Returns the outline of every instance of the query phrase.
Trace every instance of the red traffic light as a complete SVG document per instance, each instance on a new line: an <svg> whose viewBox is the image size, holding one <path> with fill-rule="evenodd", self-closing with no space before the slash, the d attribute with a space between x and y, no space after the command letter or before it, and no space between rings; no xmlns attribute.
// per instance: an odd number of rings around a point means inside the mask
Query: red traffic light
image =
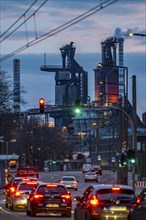
<svg viewBox="0 0 146 220"><path fill-rule="evenodd" d="M44 108L45 100L42 98L39 99L40 113L44 113Z"/></svg>

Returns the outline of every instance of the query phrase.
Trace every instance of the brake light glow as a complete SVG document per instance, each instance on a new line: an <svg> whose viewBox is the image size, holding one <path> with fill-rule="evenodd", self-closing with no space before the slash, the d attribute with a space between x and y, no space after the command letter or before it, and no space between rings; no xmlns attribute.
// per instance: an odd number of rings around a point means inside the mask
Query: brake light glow
<svg viewBox="0 0 146 220"><path fill-rule="evenodd" d="M15 197L17 198L21 196L22 192L18 191L15 192Z"/></svg>
<svg viewBox="0 0 146 220"><path fill-rule="evenodd" d="M53 188L58 186L55 184L47 184L47 187L53 187Z"/></svg>
<svg viewBox="0 0 146 220"><path fill-rule="evenodd" d="M137 197L136 203L139 204L141 200L141 198L139 197Z"/></svg>
<svg viewBox="0 0 146 220"><path fill-rule="evenodd" d="M27 178L23 178L22 181L29 181L31 179Z"/></svg>
<svg viewBox="0 0 146 220"><path fill-rule="evenodd" d="M120 187L112 187L112 190L115 191L119 191L120 189Z"/></svg>
<svg viewBox="0 0 146 220"><path fill-rule="evenodd" d="M71 199L71 196L68 194L64 194L60 196L62 197L60 198L67 199Z"/></svg>
<svg viewBox="0 0 146 220"><path fill-rule="evenodd" d="M44 195L40 194L35 194L34 197L34 199L39 199L44 197Z"/></svg>
<svg viewBox="0 0 146 220"><path fill-rule="evenodd" d="M38 183L36 182L28 182L25 184L30 185L36 185Z"/></svg>
<svg viewBox="0 0 146 220"><path fill-rule="evenodd" d="M99 205L99 201L94 195L90 200L90 204L94 206L95 206Z"/></svg>
<svg viewBox="0 0 146 220"><path fill-rule="evenodd" d="M15 191L15 188L14 187L10 187L10 191L11 193Z"/></svg>

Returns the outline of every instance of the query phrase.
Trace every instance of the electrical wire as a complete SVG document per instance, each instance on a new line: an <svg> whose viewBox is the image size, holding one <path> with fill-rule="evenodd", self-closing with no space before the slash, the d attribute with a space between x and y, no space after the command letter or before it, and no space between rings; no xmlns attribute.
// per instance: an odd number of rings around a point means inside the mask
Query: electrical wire
<svg viewBox="0 0 146 220"><path fill-rule="evenodd" d="M1 43L5 40L10 36L24 24L26 25L26 23L33 15L34 17L34 13L35 15L40 9L48 0L46 0L35 10L36 11L32 13L28 18L24 19L25 20L12 31L7 35L5 35L7 36L3 38L0 42ZM21 18L24 17L25 17L25 13L24 13ZM1 35L0 37L1 39Z"/></svg>
<svg viewBox="0 0 146 220"><path fill-rule="evenodd" d="M4 31L2 35L0 35L0 39L1 38L13 27L14 27L15 23L16 25L18 21L26 15L26 14L33 6L38 0L35 0L25 12L12 24L5 32Z"/></svg>
<svg viewBox="0 0 146 220"><path fill-rule="evenodd" d="M42 35L36 39L34 39L28 43L17 49L11 53L1 58L0 61L1 62L7 59L24 50L29 47L34 45L46 39L55 35L72 26L88 17L103 9L108 6L120 0L107 0L94 7L89 10L65 23L54 29Z"/></svg>

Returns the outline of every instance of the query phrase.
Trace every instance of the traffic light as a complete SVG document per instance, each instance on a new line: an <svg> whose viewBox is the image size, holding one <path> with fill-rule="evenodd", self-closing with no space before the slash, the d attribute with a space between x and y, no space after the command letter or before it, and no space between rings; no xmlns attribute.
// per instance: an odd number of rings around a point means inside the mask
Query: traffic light
<svg viewBox="0 0 146 220"><path fill-rule="evenodd" d="M127 156L123 153L122 152L120 160L121 162L121 166L123 166L123 167L127 165Z"/></svg>
<svg viewBox="0 0 146 220"><path fill-rule="evenodd" d="M128 160L132 163L135 163L136 160L135 155L135 151L133 149L129 149L127 152L127 156Z"/></svg>
<svg viewBox="0 0 146 220"><path fill-rule="evenodd" d="M44 113L44 109L45 101L43 98L40 98L39 101L40 113Z"/></svg>
<svg viewBox="0 0 146 220"><path fill-rule="evenodd" d="M78 113L82 113L81 112L80 100L76 100L75 103L75 113L80 114Z"/></svg>

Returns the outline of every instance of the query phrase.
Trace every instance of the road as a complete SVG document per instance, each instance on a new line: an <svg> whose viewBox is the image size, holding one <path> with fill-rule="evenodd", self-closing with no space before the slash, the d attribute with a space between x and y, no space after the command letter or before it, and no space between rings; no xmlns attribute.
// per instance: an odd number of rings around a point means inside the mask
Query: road
<svg viewBox="0 0 146 220"><path fill-rule="evenodd" d="M40 180L44 181L45 182L58 182L64 174L65 175L72 175L76 177L78 181L78 191L70 190L69 191L71 192L73 204L72 212L72 216L71 218L67 218L59 216L54 216L52 215L48 217L48 215L36 214L38 215L32 219L35 219L43 220L47 219L54 220L59 220L63 219L64 220L68 219L72 220L74 219L73 216L74 211L75 203L73 200L75 195L82 195L83 191L87 188L86 187L95 182L89 183L90 182L85 183L84 180L83 175L81 171L69 171L65 172L61 171L58 171L54 172L41 172L40 175ZM0 219L3 220L29 220L33 217L26 216L26 214L24 211L14 212L10 211L9 209L5 208L5 196L6 195L2 194L0 196ZM99 183L114 183L116 180L116 173L114 172L107 171L103 171L103 175L101 176L99 176Z"/></svg>

